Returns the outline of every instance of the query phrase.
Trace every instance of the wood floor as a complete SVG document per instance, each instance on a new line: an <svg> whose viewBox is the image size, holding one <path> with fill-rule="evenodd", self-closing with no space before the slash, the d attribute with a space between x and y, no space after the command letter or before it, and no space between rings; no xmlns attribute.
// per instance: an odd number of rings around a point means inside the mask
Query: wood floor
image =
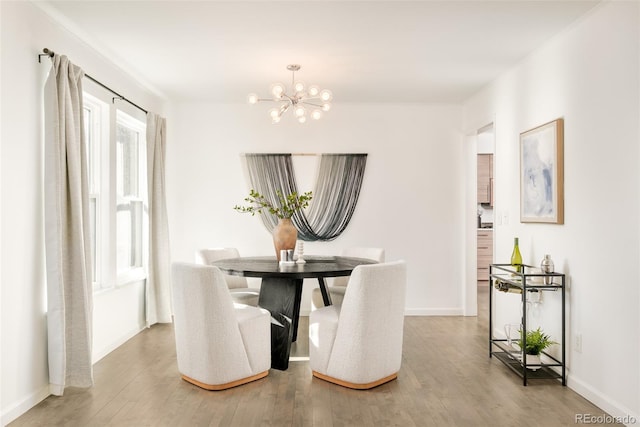
<svg viewBox="0 0 640 427"><path fill-rule="evenodd" d="M292 349L292 360L287 371L272 370L267 377L247 385L221 392L204 391L180 379L177 369L172 325L157 325L141 333L97 363L95 367L95 386L89 390L68 389L63 397L50 397L13 422L11 426L342 426L553 426L575 425L575 414L603 415L603 411L569 389L552 380L532 383L524 388L520 379L497 360L488 358L488 339L485 295L481 295L481 314L477 317L405 317L403 363L397 380L368 391L349 390L311 377L308 361L308 318L301 318L299 340Z"/></svg>

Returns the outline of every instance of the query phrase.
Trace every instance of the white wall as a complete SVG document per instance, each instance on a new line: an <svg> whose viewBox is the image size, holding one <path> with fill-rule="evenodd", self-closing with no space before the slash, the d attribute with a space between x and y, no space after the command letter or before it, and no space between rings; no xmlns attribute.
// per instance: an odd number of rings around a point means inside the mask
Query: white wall
<svg viewBox="0 0 640 427"><path fill-rule="evenodd" d="M639 308L639 183L639 6L638 2L605 2L586 17L557 37L466 103L464 110L465 127L469 129L482 125L487 114L495 114L496 146L496 260L508 261L514 236L520 236L520 247L525 263L538 264L545 253L551 254L557 270L568 274L569 386L615 416L633 415L640 419ZM519 133L562 116L565 123L565 225L520 224L519 219ZM546 294L539 323L556 337L559 333L559 296ZM519 310L500 309L496 319L498 329L505 323L518 323ZM582 352L577 352L571 344L577 334L582 334ZM501 304L505 304L511 295L500 295ZM508 223L499 224L501 219L508 218Z"/></svg>
<svg viewBox="0 0 640 427"><path fill-rule="evenodd" d="M46 57L40 65L36 57L45 46L66 55L89 74L121 92L137 103L160 113L162 106L160 99L146 91L94 50L62 28L31 2L0 2L1 28L1 132L0 189L2 212L0 227L1 240L0 274L0 405L1 423L6 424L48 395L48 383L46 323L46 297L44 259L42 145L42 87L51 63ZM100 357L139 330L144 323L142 317L142 286L138 285L99 294L94 297L94 357Z"/></svg>
<svg viewBox="0 0 640 427"><path fill-rule="evenodd" d="M352 246L380 246L385 248L387 260L405 259L408 263L407 314L462 314L460 255L462 249L461 152L462 140L459 130L460 107L450 106L397 105L341 105L338 100L324 119L300 125L287 115L278 125L272 125L267 113L269 105L178 104L171 114L167 160L167 178L171 239L174 260L192 261L196 248L233 245L244 255L274 255L271 237L258 219L235 212L231 207L241 203L248 193L249 186L245 178L240 154L248 152L291 152L295 153L358 152L368 153L366 172L357 209L346 232L332 243L305 243L305 254L338 254L342 248ZM302 308L303 314L309 311L308 293L317 283L307 281ZM297 170L302 175L312 175L309 171Z"/></svg>

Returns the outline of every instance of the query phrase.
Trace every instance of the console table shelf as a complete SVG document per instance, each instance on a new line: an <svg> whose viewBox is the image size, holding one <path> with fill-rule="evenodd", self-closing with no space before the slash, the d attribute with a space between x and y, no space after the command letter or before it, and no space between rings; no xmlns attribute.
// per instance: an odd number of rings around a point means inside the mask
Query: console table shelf
<svg viewBox="0 0 640 427"><path fill-rule="evenodd" d="M489 270L490 291L489 296L489 358L494 356L522 378L526 387L528 380L539 379L560 379L563 386L566 386L566 341L565 332L566 328L565 313L565 275L560 273L541 273L532 266L523 264L520 272L510 264L491 264ZM562 330L560 343L561 349L561 355L557 358L543 351L540 363L532 363L526 358L531 358L518 349L510 346L507 339L494 337L493 320L494 300L493 293L501 292L521 294L522 313L521 326L522 330L527 331L527 294L535 292L554 292L559 291L561 295L561 314ZM526 347L526 337L524 337L524 344Z"/></svg>

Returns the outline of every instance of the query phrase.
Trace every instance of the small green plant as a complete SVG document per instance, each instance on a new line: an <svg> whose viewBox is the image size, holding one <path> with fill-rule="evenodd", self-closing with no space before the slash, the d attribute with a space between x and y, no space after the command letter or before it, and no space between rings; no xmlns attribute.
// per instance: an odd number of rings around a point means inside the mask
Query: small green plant
<svg viewBox="0 0 640 427"><path fill-rule="evenodd" d="M276 192L278 199L278 204L274 206L271 202L266 199L263 195L252 189L249 196L243 200L250 204L246 206L235 205L234 209L242 213L251 213L252 217L255 213L262 214L265 209L270 213L281 219L291 218L295 212L307 207L312 198L312 192L310 191L299 195L295 192L285 196L278 189Z"/></svg>
<svg viewBox="0 0 640 427"><path fill-rule="evenodd" d="M526 354L531 355L538 355L545 349L554 344L557 344L557 342L551 340L550 336L546 334L539 328L535 330L530 330L526 332L526 348L524 348L523 340L523 332L524 331L520 330L520 338L518 342L519 347L524 349Z"/></svg>

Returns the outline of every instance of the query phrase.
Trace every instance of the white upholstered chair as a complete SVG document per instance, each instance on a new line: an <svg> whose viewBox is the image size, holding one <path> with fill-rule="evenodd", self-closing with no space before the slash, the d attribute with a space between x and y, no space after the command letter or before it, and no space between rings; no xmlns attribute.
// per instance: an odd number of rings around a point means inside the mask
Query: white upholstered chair
<svg viewBox="0 0 640 427"><path fill-rule="evenodd" d="M369 389L395 379L400 368L402 356L404 311L406 288L406 265L404 261L358 266L354 269L341 306L334 305L323 307L311 312L309 320L309 343L310 367L315 377L354 389Z"/></svg>
<svg viewBox="0 0 640 427"><path fill-rule="evenodd" d="M259 294L259 290L254 288L249 288L246 277L228 275L224 275L225 279L233 300L238 303L249 305L254 307L258 305ZM236 258L240 257L239 252L236 248L209 248L197 250L195 254L195 261L199 264L208 265L215 261L223 259Z"/></svg>
<svg viewBox="0 0 640 427"><path fill-rule="evenodd" d="M355 247L347 248L342 251L341 256L367 259L378 262L384 262L385 256L385 252L383 248ZM333 305L341 305L343 300L347 284L349 280L349 276L341 276L333 279L333 281L328 288ZM312 306L312 310L322 307L324 307L324 304L321 292L319 288L314 288L311 296Z"/></svg>
<svg viewBox="0 0 640 427"><path fill-rule="evenodd" d="M224 276L217 267L183 263L173 263L172 268L172 286L175 335L178 369L184 380L208 390L222 390L250 382L268 376L271 363L270 338L271 318L269 311L260 308L233 303Z"/></svg>

